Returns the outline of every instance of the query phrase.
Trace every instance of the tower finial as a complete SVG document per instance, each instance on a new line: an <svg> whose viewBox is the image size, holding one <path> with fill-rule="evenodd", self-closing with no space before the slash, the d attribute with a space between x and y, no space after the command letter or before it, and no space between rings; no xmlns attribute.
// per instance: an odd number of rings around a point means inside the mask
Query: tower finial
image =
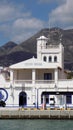
<svg viewBox="0 0 73 130"><path fill-rule="evenodd" d="M62 38L63 36L61 32L60 37L60 44L62 42Z"/></svg>
<svg viewBox="0 0 73 130"><path fill-rule="evenodd" d="M50 42L50 15L49 18L49 30L48 39Z"/></svg>
<svg viewBox="0 0 73 130"><path fill-rule="evenodd" d="M49 18L49 35L50 33L50 16Z"/></svg>

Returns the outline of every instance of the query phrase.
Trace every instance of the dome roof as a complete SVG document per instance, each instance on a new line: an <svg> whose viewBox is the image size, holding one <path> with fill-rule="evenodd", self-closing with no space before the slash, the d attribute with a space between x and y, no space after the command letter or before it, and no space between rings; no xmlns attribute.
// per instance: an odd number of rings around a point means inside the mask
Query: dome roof
<svg viewBox="0 0 73 130"><path fill-rule="evenodd" d="M42 40L40 39L44 40L45 38L45 40L49 39L44 36L40 36L38 39L38 40Z"/></svg>

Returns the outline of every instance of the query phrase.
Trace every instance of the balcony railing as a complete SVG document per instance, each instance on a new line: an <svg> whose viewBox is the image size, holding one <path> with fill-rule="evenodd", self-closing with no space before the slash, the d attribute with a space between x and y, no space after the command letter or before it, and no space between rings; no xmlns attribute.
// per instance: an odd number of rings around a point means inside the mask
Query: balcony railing
<svg viewBox="0 0 73 130"><path fill-rule="evenodd" d="M36 88L37 86L40 87L41 85L41 88L45 88L45 87L49 89L52 89L60 91L64 91L67 90L65 91L72 90L73 90L73 79L70 80L66 79L64 80L58 80L58 81L56 84L54 80L34 80L36 81L28 80L14 80L13 82L14 86L19 86L19 87L23 86L28 87L30 86L31 88L34 84Z"/></svg>
<svg viewBox="0 0 73 130"><path fill-rule="evenodd" d="M51 45L47 45L47 48L59 48L59 45L53 45L49 44Z"/></svg>
<svg viewBox="0 0 73 130"><path fill-rule="evenodd" d="M14 80L13 83L16 84L32 84L32 80Z"/></svg>
<svg viewBox="0 0 73 130"><path fill-rule="evenodd" d="M13 80L14 84L51 84L56 82L53 80L34 80L36 81L28 80L14 80L14 82Z"/></svg>

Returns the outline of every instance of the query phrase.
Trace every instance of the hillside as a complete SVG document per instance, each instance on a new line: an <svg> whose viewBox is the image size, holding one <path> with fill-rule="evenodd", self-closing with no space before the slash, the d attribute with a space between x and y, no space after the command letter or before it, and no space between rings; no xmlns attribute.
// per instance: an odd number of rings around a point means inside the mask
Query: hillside
<svg viewBox="0 0 73 130"><path fill-rule="evenodd" d="M49 45L50 43L53 44L59 44L60 42L60 38L63 45L64 45L65 51L64 59L65 63L65 68L68 69L73 70L73 66L72 68L73 64L73 29L65 30L58 28L51 28L50 30L48 29L43 29L36 33L36 34L25 41L21 43L18 46L17 44L13 42L9 42L4 45L0 47L0 66L8 66L15 63L19 62L23 60L25 60L32 57L34 55L36 58L36 45L37 41L36 39L42 35L43 35L49 38Z"/></svg>

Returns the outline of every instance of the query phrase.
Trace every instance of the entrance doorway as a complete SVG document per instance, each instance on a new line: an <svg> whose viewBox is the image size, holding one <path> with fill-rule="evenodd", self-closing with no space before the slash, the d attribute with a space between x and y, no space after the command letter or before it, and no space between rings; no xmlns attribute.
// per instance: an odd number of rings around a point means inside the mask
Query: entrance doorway
<svg viewBox="0 0 73 130"><path fill-rule="evenodd" d="M26 93L22 91L21 93L20 91L19 98L19 106L26 106L27 104L27 94Z"/></svg>
<svg viewBox="0 0 73 130"><path fill-rule="evenodd" d="M43 93L42 91L41 98L41 103L43 103L44 101L43 100L45 100L46 105L47 104L49 104L49 92L44 91ZM44 97L44 99L42 98Z"/></svg>

